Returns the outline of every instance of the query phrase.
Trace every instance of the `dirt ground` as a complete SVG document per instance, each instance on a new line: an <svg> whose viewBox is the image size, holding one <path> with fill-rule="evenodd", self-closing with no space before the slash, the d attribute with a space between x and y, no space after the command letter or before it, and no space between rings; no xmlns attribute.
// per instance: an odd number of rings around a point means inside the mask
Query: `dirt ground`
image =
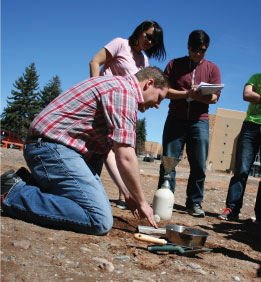
<svg viewBox="0 0 261 282"><path fill-rule="evenodd" d="M205 198L202 205L206 213L206 218L194 218L186 213L184 207L188 174L188 167L177 167L177 187L175 193L175 207L170 221L160 222L158 226L162 227L166 224L178 224L201 229L210 233L204 247L213 251L203 252L193 256L182 256L177 253L152 253L147 250L148 243L138 241L133 237L138 225L148 225L147 220L137 221L128 210L122 210L116 207L115 202L118 195L117 189L104 167L101 179L111 202L114 219L113 229L105 236L93 236L67 231L50 229L3 216L1 218L1 281L100 281L162 282L167 281L259 281L258 275L261 261L261 230L251 222L250 218L254 216L254 205L259 180L250 176L246 189L241 217L238 222L221 222L216 217L224 207L227 189L231 175L220 173L207 172L207 177L205 185ZM157 185L159 162L146 163L139 159L140 163L141 180L146 199L151 203ZM11 168L16 170L21 166L26 166L23 160L22 152L14 149L1 149L1 169L2 173Z"/></svg>

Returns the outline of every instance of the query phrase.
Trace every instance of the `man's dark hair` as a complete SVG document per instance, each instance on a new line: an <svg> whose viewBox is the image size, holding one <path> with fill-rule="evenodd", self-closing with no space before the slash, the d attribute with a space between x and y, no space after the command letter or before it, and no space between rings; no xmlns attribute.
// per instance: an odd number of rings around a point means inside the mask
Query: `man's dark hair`
<svg viewBox="0 0 261 282"><path fill-rule="evenodd" d="M191 47L199 47L203 45L205 45L207 49L208 48L210 41L210 39L207 33L202 30L195 30L190 33L188 41L188 46Z"/></svg>
<svg viewBox="0 0 261 282"><path fill-rule="evenodd" d="M151 57L156 59L159 60L165 60L166 57L166 53L163 40L163 31L159 24L157 22L150 20L148 20L143 22L137 27L129 38L129 42L130 46L136 46L138 41L139 36L153 26L154 30L154 36L155 44L149 49L144 51L149 58Z"/></svg>
<svg viewBox="0 0 261 282"><path fill-rule="evenodd" d="M168 81L163 71L157 67L153 66L155 67L146 67L141 70L135 74L135 75L140 82L145 80L148 79L154 79L154 87L157 88L163 89L164 88L169 87Z"/></svg>

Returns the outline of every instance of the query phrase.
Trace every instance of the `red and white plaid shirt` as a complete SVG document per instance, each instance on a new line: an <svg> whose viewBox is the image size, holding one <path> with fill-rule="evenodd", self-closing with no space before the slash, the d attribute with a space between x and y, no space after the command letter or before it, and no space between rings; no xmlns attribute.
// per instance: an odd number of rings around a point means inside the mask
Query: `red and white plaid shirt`
<svg viewBox="0 0 261 282"><path fill-rule="evenodd" d="M43 109L33 121L28 132L28 136L36 136L48 138L56 142L72 148L85 156L87 162L93 155L101 159L107 155L113 144L112 140L135 147L135 142L136 134L135 132L138 104L143 102L143 95L138 81L135 76L105 76L103 77L96 77L88 79L78 84L59 96Z"/></svg>

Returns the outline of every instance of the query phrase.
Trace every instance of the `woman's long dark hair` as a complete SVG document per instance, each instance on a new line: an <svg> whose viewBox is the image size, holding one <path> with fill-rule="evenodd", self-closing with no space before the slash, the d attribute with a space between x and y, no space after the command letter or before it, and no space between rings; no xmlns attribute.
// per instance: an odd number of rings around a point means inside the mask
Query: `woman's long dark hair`
<svg viewBox="0 0 261 282"><path fill-rule="evenodd" d="M136 46L137 44L138 39L141 33L146 31L153 26L154 30L154 34L155 44L149 49L144 51L149 58L154 58L158 60L165 60L166 56L166 53L163 40L163 31L162 29L157 22L150 20L148 20L143 22L137 27L129 38L129 42L131 46Z"/></svg>

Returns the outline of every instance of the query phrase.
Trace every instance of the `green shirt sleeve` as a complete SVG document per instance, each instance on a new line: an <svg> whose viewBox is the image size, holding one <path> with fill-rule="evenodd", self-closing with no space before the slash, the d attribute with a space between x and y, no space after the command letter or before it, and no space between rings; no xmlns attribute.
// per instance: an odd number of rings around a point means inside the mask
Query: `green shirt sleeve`
<svg viewBox="0 0 261 282"><path fill-rule="evenodd" d="M244 120L249 121L257 124L261 124L261 104L255 103L251 103L250 101L246 115L246 119ZM261 73L256 74L252 75L246 84L251 85L253 86L253 90L257 93L261 95Z"/></svg>

